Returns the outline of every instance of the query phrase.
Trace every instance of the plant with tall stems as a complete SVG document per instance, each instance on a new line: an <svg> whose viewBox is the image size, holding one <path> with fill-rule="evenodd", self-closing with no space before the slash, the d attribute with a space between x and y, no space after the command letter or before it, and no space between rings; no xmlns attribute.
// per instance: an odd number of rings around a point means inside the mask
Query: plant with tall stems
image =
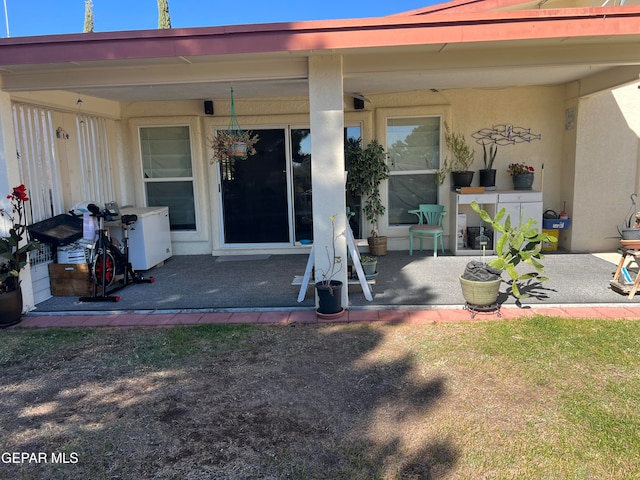
<svg viewBox="0 0 640 480"><path fill-rule="evenodd" d="M331 294L333 294L331 282L342 269L343 267L342 257L337 255L336 248L335 219L338 214L337 213L330 216L332 235L332 239L331 246L325 246L325 249L329 266L326 270L321 270L319 271L321 279L316 283L329 288Z"/></svg>
<svg viewBox="0 0 640 480"><path fill-rule="evenodd" d="M26 222L26 214L25 203L29 201L26 186L22 184L13 188L11 193L7 195L8 205L0 208L0 228L9 226L6 236L0 237L0 292L7 292L17 289L19 285L19 276L22 269L27 265L29 251L40 250L40 244L29 239Z"/></svg>

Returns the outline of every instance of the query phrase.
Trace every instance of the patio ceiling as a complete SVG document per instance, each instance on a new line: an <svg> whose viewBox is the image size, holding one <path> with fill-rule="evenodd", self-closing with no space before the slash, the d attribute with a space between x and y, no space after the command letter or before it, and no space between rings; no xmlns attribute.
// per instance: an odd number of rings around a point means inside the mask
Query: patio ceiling
<svg viewBox="0 0 640 480"><path fill-rule="evenodd" d="M344 52L344 93L371 95L382 93L431 89L441 90L463 88L497 88L519 86L565 84L621 67L640 65L640 59L629 61L627 49L635 56L639 40L635 38L633 44L608 43L569 45L560 41L552 43L539 41L498 48L490 46L462 49L446 45L372 51L358 54ZM179 100L226 99L232 85L237 98L308 97L307 55L299 52L285 56L269 54L219 58L181 57L160 59L70 63L41 66L19 66L10 68L10 75L3 75L3 90L11 92L59 90L121 102Z"/></svg>

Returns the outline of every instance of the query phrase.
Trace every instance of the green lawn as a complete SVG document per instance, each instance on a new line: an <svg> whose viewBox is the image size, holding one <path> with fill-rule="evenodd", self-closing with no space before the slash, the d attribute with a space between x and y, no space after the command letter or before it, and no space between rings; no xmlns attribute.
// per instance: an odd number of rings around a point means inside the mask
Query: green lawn
<svg viewBox="0 0 640 480"><path fill-rule="evenodd" d="M626 320L567 319L540 316L515 320L494 320L414 326L378 324L271 326L221 325L148 329L71 329L0 331L0 402L0 452L44 453L49 461L17 463L6 455L0 461L0 479L127 479L131 478L264 479L623 479L640 478L640 321ZM51 463L62 453L75 462Z"/></svg>

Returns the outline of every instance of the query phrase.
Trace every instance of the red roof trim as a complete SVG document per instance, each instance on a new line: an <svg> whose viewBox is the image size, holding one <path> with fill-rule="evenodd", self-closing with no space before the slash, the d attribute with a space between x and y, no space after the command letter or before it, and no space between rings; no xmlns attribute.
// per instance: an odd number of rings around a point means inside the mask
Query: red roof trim
<svg viewBox="0 0 640 480"><path fill-rule="evenodd" d="M435 4L435 5L391 15L388 17L401 16L407 16L422 15L436 13L468 13L489 12L511 7L515 5L530 3L530 0L455 0L450 2Z"/></svg>
<svg viewBox="0 0 640 480"><path fill-rule="evenodd" d="M640 34L640 6L623 7L495 12L470 14L452 13L422 16L399 16L369 19L325 21L179 29L134 31L13 38L0 40L0 65L27 64L40 64L78 61L98 61L118 59L156 58L181 56L237 54L401 46L459 42L504 41L508 40Z"/></svg>

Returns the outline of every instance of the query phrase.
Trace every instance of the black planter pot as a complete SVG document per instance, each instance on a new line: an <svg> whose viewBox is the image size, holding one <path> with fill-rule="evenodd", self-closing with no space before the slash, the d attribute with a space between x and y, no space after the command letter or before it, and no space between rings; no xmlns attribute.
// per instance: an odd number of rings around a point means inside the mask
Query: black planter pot
<svg viewBox="0 0 640 480"><path fill-rule="evenodd" d="M451 172L451 179L453 188L470 187L473 179L474 173L473 171L464 171L462 172Z"/></svg>
<svg viewBox="0 0 640 480"><path fill-rule="evenodd" d="M331 280L328 285L319 282L315 284L319 300L317 312L319 314L325 314L329 315L333 314L337 314L343 311L341 302L342 298L342 289L343 283L335 280Z"/></svg>
<svg viewBox="0 0 640 480"><path fill-rule="evenodd" d="M17 289L4 293L0 293L0 328L8 327L16 324L20 322L22 315L23 299L21 289L19 286Z"/></svg>
<svg viewBox="0 0 640 480"><path fill-rule="evenodd" d="M495 187L496 177L496 169L487 170L483 169L479 171L479 185L488 188Z"/></svg>

